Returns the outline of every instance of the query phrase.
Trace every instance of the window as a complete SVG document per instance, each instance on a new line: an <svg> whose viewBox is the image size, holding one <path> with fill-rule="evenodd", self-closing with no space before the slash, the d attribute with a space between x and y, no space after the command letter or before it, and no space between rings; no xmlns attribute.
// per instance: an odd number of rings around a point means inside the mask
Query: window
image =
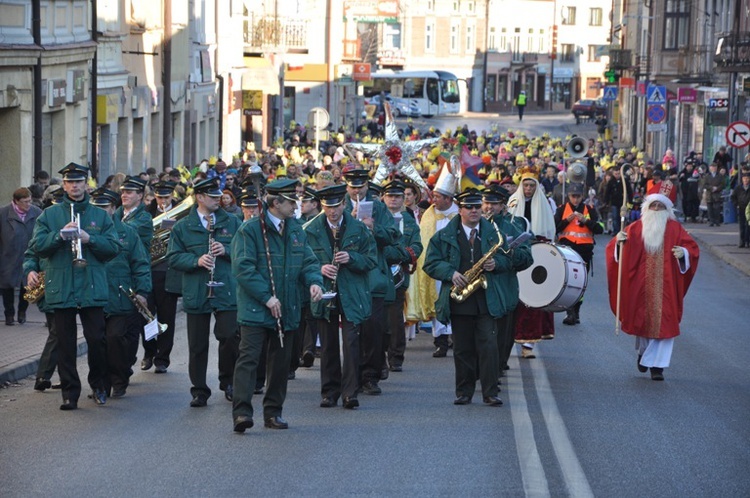
<svg viewBox="0 0 750 498"><path fill-rule="evenodd" d="M454 0L453 2L453 6L452 8L454 13L458 13L460 10L460 1L458 0Z"/></svg>
<svg viewBox="0 0 750 498"><path fill-rule="evenodd" d="M501 35L498 46L498 51L503 52L509 51L508 50L508 45L507 32L506 28L501 28Z"/></svg>
<svg viewBox="0 0 750 498"><path fill-rule="evenodd" d="M458 53L459 49L460 20L456 19L451 21L450 34L450 53Z"/></svg>
<svg viewBox="0 0 750 498"><path fill-rule="evenodd" d="M560 62L575 62L575 46L572 44L560 44Z"/></svg>
<svg viewBox="0 0 750 498"><path fill-rule="evenodd" d="M434 20L427 20L425 27L425 52L434 52L435 48L434 37L434 33L435 29Z"/></svg>
<svg viewBox="0 0 750 498"><path fill-rule="evenodd" d="M603 12L601 8L591 8L589 12L590 12L589 25L592 26L602 26L602 14Z"/></svg>
<svg viewBox="0 0 750 498"><path fill-rule="evenodd" d="M466 31L466 53L474 53L476 49L474 38L474 31L473 26L467 26Z"/></svg>
<svg viewBox="0 0 750 498"><path fill-rule="evenodd" d="M492 50L496 51L498 47L497 48L496 28L492 27L489 32L488 46L488 50Z"/></svg>
<svg viewBox="0 0 750 498"><path fill-rule="evenodd" d="M537 52L541 54L546 52L544 29L540 29L539 31L538 42L538 48Z"/></svg>
<svg viewBox="0 0 750 498"><path fill-rule="evenodd" d="M588 61L591 62L599 62L600 60L600 52L597 45L588 45Z"/></svg>
<svg viewBox="0 0 750 498"><path fill-rule="evenodd" d="M566 25L576 25L576 7L563 7L561 11L562 19L561 24Z"/></svg>
<svg viewBox="0 0 750 498"><path fill-rule="evenodd" d="M434 6L435 0L427 0L427 5L426 10L429 12L434 12Z"/></svg>
<svg viewBox="0 0 750 498"><path fill-rule="evenodd" d="M665 22L663 48L665 50L675 50L687 46L689 37L690 13L690 5L688 0L666 0L665 7Z"/></svg>

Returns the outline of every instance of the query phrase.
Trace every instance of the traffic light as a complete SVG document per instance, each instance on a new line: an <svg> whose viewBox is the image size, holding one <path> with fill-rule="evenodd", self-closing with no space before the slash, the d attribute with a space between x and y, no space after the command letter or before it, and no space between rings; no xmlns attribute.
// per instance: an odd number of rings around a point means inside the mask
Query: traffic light
<svg viewBox="0 0 750 498"><path fill-rule="evenodd" d="M619 75L615 69L608 69L604 72L604 76L607 83L616 83L619 79Z"/></svg>

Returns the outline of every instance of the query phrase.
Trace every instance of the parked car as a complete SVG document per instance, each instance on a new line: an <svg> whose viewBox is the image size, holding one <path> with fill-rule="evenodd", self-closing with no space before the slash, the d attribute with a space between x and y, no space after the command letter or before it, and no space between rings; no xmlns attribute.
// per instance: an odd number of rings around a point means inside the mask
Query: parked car
<svg viewBox="0 0 750 498"><path fill-rule="evenodd" d="M603 100L597 99L583 99L576 102L572 107L571 112L575 117L577 122L583 117L592 119L599 115L607 113L607 105Z"/></svg>
<svg viewBox="0 0 750 498"><path fill-rule="evenodd" d="M386 95L386 100L390 105L393 112L396 117L420 117L421 115L418 105L415 101L403 98L393 97L389 95ZM365 99L365 105L379 105L381 100L381 95L376 95Z"/></svg>

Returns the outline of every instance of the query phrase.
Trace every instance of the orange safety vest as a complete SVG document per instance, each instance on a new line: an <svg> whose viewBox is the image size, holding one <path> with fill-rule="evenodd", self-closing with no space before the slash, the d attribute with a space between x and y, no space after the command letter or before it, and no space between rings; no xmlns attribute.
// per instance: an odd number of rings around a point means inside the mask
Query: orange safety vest
<svg viewBox="0 0 750 498"><path fill-rule="evenodd" d="M559 239L565 238L576 244L594 244L593 231L586 226L579 225L577 220L572 220L558 236ZM574 211L569 202L566 202L565 209L561 218L565 219L573 213ZM586 219L590 219L590 215L588 210L588 206L584 206L583 214Z"/></svg>

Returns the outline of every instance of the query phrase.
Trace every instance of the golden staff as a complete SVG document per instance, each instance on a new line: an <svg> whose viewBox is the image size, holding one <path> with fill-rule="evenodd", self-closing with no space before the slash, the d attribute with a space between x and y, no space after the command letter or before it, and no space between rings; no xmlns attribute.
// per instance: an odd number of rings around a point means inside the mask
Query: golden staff
<svg viewBox="0 0 750 498"><path fill-rule="evenodd" d="M617 290L616 315L616 323L615 332L618 336L620 329L620 318L621 296L622 273L623 259L624 240L619 240L617 243L619 255L618 271ZM623 203L620 210L621 222L621 231L624 231L624 226L628 211L627 205L628 199L627 182L625 174L626 169L630 169L631 165L627 163L621 167L621 179L623 187Z"/></svg>

